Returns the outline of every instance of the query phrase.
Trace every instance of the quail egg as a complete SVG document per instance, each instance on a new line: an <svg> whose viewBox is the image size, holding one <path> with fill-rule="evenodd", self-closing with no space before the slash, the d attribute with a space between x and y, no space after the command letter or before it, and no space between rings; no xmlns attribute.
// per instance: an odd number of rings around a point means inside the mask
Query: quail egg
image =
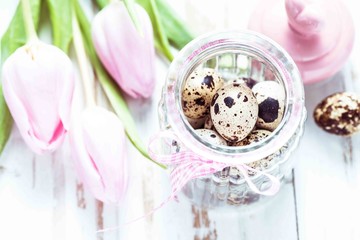
<svg viewBox="0 0 360 240"><path fill-rule="evenodd" d="M313 115L316 123L319 126L326 131L338 135L350 135L360 130L360 97L354 94L346 92L336 93L327 97L320 103L316 107Z"/></svg>
<svg viewBox="0 0 360 240"><path fill-rule="evenodd" d="M229 142L238 142L245 138L253 129L257 120L258 112L258 107L256 99L252 91L244 84L235 83L231 84L227 84L215 94L212 100L210 110L211 117L215 128L219 134Z"/></svg>
<svg viewBox="0 0 360 240"><path fill-rule="evenodd" d="M188 118L187 119L190 125L195 129L203 128L206 118L207 117L203 117L203 118L196 119Z"/></svg>
<svg viewBox="0 0 360 240"><path fill-rule="evenodd" d="M212 144L221 145L227 145L227 143L216 131L208 129L198 129L194 132L204 140Z"/></svg>
<svg viewBox="0 0 360 240"><path fill-rule="evenodd" d="M267 130L257 129L255 130L254 130L245 138L241 141L235 143L231 146L244 146L261 141L263 139L264 139L271 134L271 132Z"/></svg>
<svg viewBox="0 0 360 240"><path fill-rule="evenodd" d="M209 112L209 108L212 98L216 92L223 84L223 80L213 69L207 68L199 69L192 72L187 79L184 86L182 94L182 103L183 109L185 116L193 119L197 119L205 117Z"/></svg>
<svg viewBox="0 0 360 240"><path fill-rule="evenodd" d="M252 88L257 82L257 81L251 78L242 77L231 81L228 81L226 84L225 82L226 86L228 84L245 84L247 87Z"/></svg>
<svg viewBox="0 0 360 240"><path fill-rule="evenodd" d="M258 119L256 125L259 129L260 128L272 131L277 128L281 121L283 117L285 105L285 93L283 88L278 82L274 81L264 81L256 84L252 89L257 101L259 108L259 112Z"/></svg>
<svg viewBox="0 0 360 240"><path fill-rule="evenodd" d="M215 130L215 128L210 115L208 115L205 119L204 128L207 129Z"/></svg>
<svg viewBox="0 0 360 240"><path fill-rule="evenodd" d="M249 88L253 88L253 86L258 82L252 78L248 77L243 77L238 80L239 81L240 81L247 85Z"/></svg>

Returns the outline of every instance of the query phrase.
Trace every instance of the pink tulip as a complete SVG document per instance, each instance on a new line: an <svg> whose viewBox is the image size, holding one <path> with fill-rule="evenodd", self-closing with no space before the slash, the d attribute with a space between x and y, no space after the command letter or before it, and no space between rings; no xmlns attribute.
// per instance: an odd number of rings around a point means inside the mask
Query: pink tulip
<svg viewBox="0 0 360 240"><path fill-rule="evenodd" d="M123 126L121 122L115 114L100 107L91 107L84 110L71 129L70 134L70 139L72 154L76 169L79 177L89 191L93 194L95 198L106 203L119 203L123 198L127 189L129 172L128 168L125 141L125 134Z"/></svg>
<svg viewBox="0 0 360 240"><path fill-rule="evenodd" d="M62 142L66 133L69 128L71 103L74 89L74 70L71 61L66 54L56 47L38 41L28 43L15 51L5 62L3 66L3 91L6 102L21 134L28 146L35 152L39 154L54 151Z"/></svg>
<svg viewBox="0 0 360 240"><path fill-rule="evenodd" d="M155 82L154 69L155 53L153 39L153 32L151 23L149 17L144 9L136 3L135 8L142 30L142 35L138 32L123 2L118 1L111 3L96 15L93 22L92 36L96 51L104 66L124 92L134 98L144 97L145 98L150 97L154 89Z"/></svg>

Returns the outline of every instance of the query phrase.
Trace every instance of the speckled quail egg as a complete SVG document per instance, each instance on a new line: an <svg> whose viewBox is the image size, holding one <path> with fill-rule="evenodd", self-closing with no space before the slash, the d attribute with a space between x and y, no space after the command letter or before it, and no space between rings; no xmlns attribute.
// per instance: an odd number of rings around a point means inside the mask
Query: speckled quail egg
<svg viewBox="0 0 360 240"><path fill-rule="evenodd" d="M244 146L261 141L263 139L264 139L271 134L271 132L267 130L258 129L254 130L246 137L241 141L237 142L231 145L234 146Z"/></svg>
<svg viewBox="0 0 360 240"><path fill-rule="evenodd" d="M219 134L229 142L238 142L245 138L253 129L257 120L258 112L258 107L256 99L250 88L243 84L234 83L232 84L227 84L215 94L212 100L210 110L211 117L215 128Z"/></svg>
<svg viewBox="0 0 360 240"><path fill-rule="evenodd" d="M215 130L215 128L210 115L208 115L205 119L204 128L207 129Z"/></svg>
<svg viewBox="0 0 360 240"><path fill-rule="evenodd" d="M267 169L273 165L274 164L273 157L272 155L268 157L257 161L246 164L248 166L259 171L263 171ZM257 172L249 170L248 169L248 174L251 176L253 176L257 174Z"/></svg>
<svg viewBox="0 0 360 240"><path fill-rule="evenodd" d="M245 84L250 88L254 88L252 87L258 82L252 78L248 77L241 77L243 78L239 78L239 79L235 81L239 81Z"/></svg>
<svg viewBox="0 0 360 240"><path fill-rule="evenodd" d="M251 78L247 78L243 77L241 78L237 78L237 79L226 82L225 85L230 84L244 84L248 87L251 88L257 83L257 81Z"/></svg>
<svg viewBox="0 0 360 240"><path fill-rule="evenodd" d="M336 93L327 97L320 103L316 107L313 115L316 123L319 126L326 131L338 135L343 135L345 136L350 135L360 130L360 97L354 94L346 92Z"/></svg>
<svg viewBox="0 0 360 240"><path fill-rule="evenodd" d="M204 140L212 144L221 145L227 145L227 143L216 131L208 129L198 129L194 132Z"/></svg>
<svg viewBox="0 0 360 240"><path fill-rule="evenodd" d="M256 125L259 129L260 128L272 131L277 128L281 121L283 117L285 104L285 93L284 89L278 82L274 81L264 81L256 84L252 89L258 103L259 107L259 112L258 119Z"/></svg>
<svg viewBox="0 0 360 240"><path fill-rule="evenodd" d="M182 94L182 103L183 109L185 116L193 119L197 119L205 117L209 112L209 108L212 98L216 92L223 84L223 80L213 69L207 68L199 69L192 72L187 79L184 86Z"/></svg>
<svg viewBox="0 0 360 240"><path fill-rule="evenodd" d="M206 118L207 117L203 117L203 118L196 119L188 118L187 119L190 125L195 129L203 128Z"/></svg>

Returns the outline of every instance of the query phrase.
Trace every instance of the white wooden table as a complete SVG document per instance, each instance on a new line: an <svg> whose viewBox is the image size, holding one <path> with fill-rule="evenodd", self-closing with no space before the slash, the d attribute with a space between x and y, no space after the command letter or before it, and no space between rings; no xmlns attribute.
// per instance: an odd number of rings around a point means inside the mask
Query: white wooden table
<svg viewBox="0 0 360 240"><path fill-rule="evenodd" d="M199 209L183 199L178 202L171 202L153 215L118 231L95 235L96 230L117 225L142 215L163 201L169 194L169 185L166 173L140 156L129 143L129 148L132 171L132 180L128 198L123 206L112 206L96 201L76 178L67 140L57 152L51 155L39 156L34 154L27 148L15 127L4 152L0 157L0 240L35 239L39 240L60 239L83 240L101 239L108 240L119 239L154 240L171 239L187 240L191 239L222 240L236 239L247 240L291 240L295 239L308 240L332 239L337 240L360 239L360 134L350 138L342 138L325 133L316 126L312 117L314 106L324 97L336 91L350 90L360 93L360 42L357 38L351 59L344 69L326 82L306 87L306 105L309 112L305 134L298 150L293 157L297 162L294 170L280 193L265 205L248 211L226 212L214 210ZM217 1L213 0L181 1L171 0L174 6L194 28L199 33L224 27L231 28L244 29L252 11L258 1L236 0ZM157 106L160 96L160 89L165 79L168 63L158 59L156 65L158 82L154 96L148 101L128 101L144 142L157 131ZM11 17L17 1L0 0L0 36L2 35ZM358 5L356 0L344 0L353 15L356 29L360 29L360 15L356 10ZM80 79L78 79L74 111L78 111L82 108ZM46 22L42 34L45 38L49 35ZM95 84L100 97L102 93L99 86ZM99 100L100 104L108 104Z"/></svg>

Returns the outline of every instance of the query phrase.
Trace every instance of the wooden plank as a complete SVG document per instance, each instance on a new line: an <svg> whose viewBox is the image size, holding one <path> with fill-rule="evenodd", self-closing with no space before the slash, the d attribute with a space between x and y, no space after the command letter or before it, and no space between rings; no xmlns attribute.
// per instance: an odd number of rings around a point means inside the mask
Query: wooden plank
<svg viewBox="0 0 360 240"><path fill-rule="evenodd" d="M162 228L159 239L177 239L181 240L196 239L206 239L210 240L235 238L240 239L266 239L270 240L275 239L297 240L297 227L295 209L294 203L295 201L292 184L292 176L291 174L284 187L277 196L267 201L262 205L258 206L239 208L203 209L192 205L184 195L179 195L179 202L174 201L169 203L162 209L155 213L154 217L156 226ZM164 191L162 195L166 197L167 193ZM165 185L162 190L165 190ZM166 175L164 179L166 182Z"/></svg>
<svg viewBox="0 0 360 240"><path fill-rule="evenodd" d="M0 176L0 239L9 239L9 235L13 239L25 239L30 236L38 236L39 239L51 239L52 235L52 216L51 211L53 206L52 195L52 187L51 164L47 156L35 156L25 145L19 135L17 129L14 130L8 144L0 158L1 171Z"/></svg>
<svg viewBox="0 0 360 240"><path fill-rule="evenodd" d="M66 222L65 193L66 189L65 184L65 174L64 159L62 155L64 152L63 148L60 149L63 151L58 151L52 154L52 166L53 188L53 197L54 201L53 212L53 229L52 231L53 235L53 239L60 240L66 238L66 232L63 230L66 226Z"/></svg>
<svg viewBox="0 0 360 240"><path fill-rule="evenodd" d="M353 79L349 78L350 69L346 67L339 73L327 82L317 84L306 87L307 110L309 111L305 134L297 153L298 163L296 170L296 181L298 210L300 225L300 239L359 239L357 238L352 238L357 230L353 223L359 221L359 209L355 204L354 199L358 199L359 191L357 190L359 181L355 187L350 184L353 174L359 175L353 171L353 167L354 155L359 156L359 150L352 147L353 145L351 138L345 138L331 135L321 130L314 122L312 115L314 107L325 97L337 91L343 91L347 85L345 82Z"/></svg>
<svg viewBox="0 0 360 240"><path fill-rule="evenodd" d="M297 220L295 212L295 201L293 193L292 174L288 183L284 185L280 192L274 197L267 200L263 203L256 206L252 206L236 209L228 209L223 211L215 209L209 211L209 218L215 223L212 223L216 226L215 230L217 238L208 238L211 239L229 239L230 236L235 236L240 239L264 239L268 240L277 239L285 239L294 240L298 239L297 232Z"/></svg>

